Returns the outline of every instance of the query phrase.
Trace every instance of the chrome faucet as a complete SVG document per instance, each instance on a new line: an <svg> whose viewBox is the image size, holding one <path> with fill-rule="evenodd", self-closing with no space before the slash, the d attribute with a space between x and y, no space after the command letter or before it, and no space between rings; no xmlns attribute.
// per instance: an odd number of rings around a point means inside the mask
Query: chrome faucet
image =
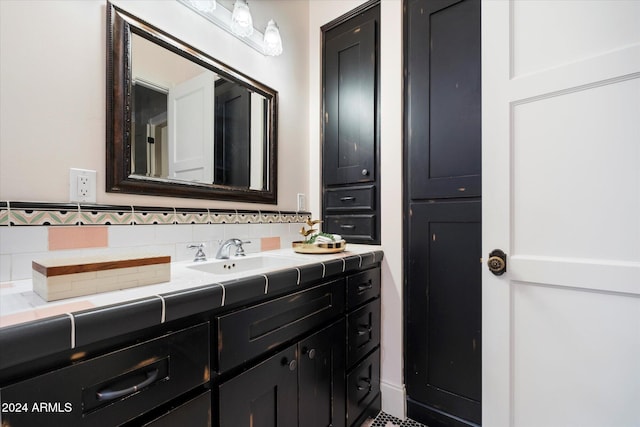
<svg viewBox="0 0 640 427"><path fill-rule="evenodd" d="M204 252L205 244L203 243L199 243L201 244L193 244L187 245L187 248L192 249L197 249L196 253L194 257L194 262L206 261L206 255Z"/></svg>
<svg viewBox="0 0 640 427"><path fill-rule="evenodd" d="M241 246L245 243L252 243L249 241L243 241L239 239L235 238L231 238L222 243L219 248L215 257L217 259L228 259L230 255L230 248L232 245L236 247L235 256L245 256L245 249Z"/></svg>

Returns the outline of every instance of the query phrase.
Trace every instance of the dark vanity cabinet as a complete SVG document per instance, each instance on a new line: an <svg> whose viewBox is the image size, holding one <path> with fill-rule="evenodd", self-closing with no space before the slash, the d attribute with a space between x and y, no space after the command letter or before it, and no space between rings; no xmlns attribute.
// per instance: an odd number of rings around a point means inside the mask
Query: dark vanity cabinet
<svg viewBox="0 0 640 427"><path fill-rule="evenodd" d="M287 427L305 426L314 427L345 426L344 343L344 320L340 320L305 339L288 347L230 380L220 385L220 407L225 409L220 411L220 427L251 427L258 420L265 425Z"/></svg>
<svg viewBox="0 0 640 427"><path fill-rule="evenodd" d="M209 310L197 310L184 317L171 317L173 303L196 305L221 296L213 285L189 291L180 297L167 296L165 308L171 321L88 344L43 358L0 369L1 423L11 427L43 425L86 426L126 426L253 427L262 426L285 427L359 427L366 418L380 412L380 258L373 253L368 256L356 256L273 273L270 282L275 289L271 295L264 291L267 275L251 277L225 285L232 303ZM248 287L258 290L249 296Z"/></svg>
<svg viewBox="0 0 640 427"><path fill-rule="evenodd" d="M265 425L286 427L298 425L299 417L306 422L299 424L313 426L344 425L344 397L345 329L343 320L345 279L339 279L304 291L285 296L218 317L218 366L221 375L247 361L259 359L272 350L295 340L292 344L265 360L219 385L220 401L220 427L251 427L253 420L260 419ZM299 338L323 325L337 319L342 319L308 337L295 342ZM317 410L322 413L314 415Z"/></svg>
<svg viewBox="0 0 640 427"><path fill-rule="evenodd" d="M79 426L116 426L128 423L133 425L164 426L181 424L196 427L210 426L211 393L206 388L210 360L209 347L209 323L205 322L173 332L169 332L125 347L0 388L2 406L2 425L15 427L40 425ZM69 357L81 357L83 351Z"/></svg>
<svg viewBox="0 0 640 427"><path fill-rule="evenodd" d="M379 194L379 39L380 7L378 2L368 2L346 15L322 27L323 37L323 111L322 124L323 128L322 149L323 173L323 231L343 236L348 242L369 243L380 243Z"/></svg>
<svg viewBox="0 0 640 427"><path fill-rule="evenodd" d="M220 427L251 427L258 420L268 426L287 427L347 427L358 426L369 416L375 416L380 410L380 357L379 353L380 333L380 268L373 268L299 292L233 312L218 318L218 347Z"/></svg>

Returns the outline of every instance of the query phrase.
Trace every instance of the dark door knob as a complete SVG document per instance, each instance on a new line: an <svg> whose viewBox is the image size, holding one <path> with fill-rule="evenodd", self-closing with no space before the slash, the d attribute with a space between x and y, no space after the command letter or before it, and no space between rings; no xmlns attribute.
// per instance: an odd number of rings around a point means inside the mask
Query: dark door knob
<svg viewBox="0 0 640 427"><path fill-rule="evenodd" d="M501 275L505 273L507 268L507 255L501 250L497 249L492 251L489 255L488 263L487 264L490 271L495 275Z"/></svg>

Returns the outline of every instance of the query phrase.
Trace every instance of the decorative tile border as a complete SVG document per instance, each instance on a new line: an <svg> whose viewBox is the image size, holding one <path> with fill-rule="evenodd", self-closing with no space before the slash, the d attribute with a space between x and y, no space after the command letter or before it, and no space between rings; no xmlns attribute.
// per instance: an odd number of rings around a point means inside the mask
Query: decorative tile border
<svg viewBox="0 0 640 427"><path fill-rule="evenodd" d="M303 222L310 218L310 212L243 210L231 210L196 208L155 207L135 206L100 205L35 202L0 201L0 226L55 226L92 225L110 225L189 224L233 224L286 223Z"/></svg>

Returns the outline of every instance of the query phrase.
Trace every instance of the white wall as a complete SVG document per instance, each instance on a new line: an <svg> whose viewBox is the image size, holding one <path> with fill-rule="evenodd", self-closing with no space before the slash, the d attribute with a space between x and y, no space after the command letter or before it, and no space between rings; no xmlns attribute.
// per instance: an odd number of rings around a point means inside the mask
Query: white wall
<svg viewBox="0 0 640 427"><path fill-rule="evenodd" d="M382 244L385 254L382 271L382 362L381 371L383 411L403 419L405 415L404 381L403 377L402 272L402 58L402 0L381 0L381 127L381 202ZM310 104L309 131L310 209L315 216L320 216L321 190L321 162L320 132L321 104L321 34L320 27L364 3L359 0L310 0L309 23L310 28L309 47Z"/></svg>
<svg viewBox="0 0 640 427"><path fill-rule="evenodd" d="M124 195L105 192L105 156L106 4L105 0L53 0L41 1L1 0L0 5L0 153L0 200L15 200L61 202L68 200L69 167L97 170L97 202L103 204L165 205L187 207L234 207L296 210L296 193L307 193L308 174L299 172L308 170L308 88L309 84L307 27L308 3L303 1L262 0L251 3L255 24L262 32L269 17L278 21L284 44L284 53L279 57L265 57L175 1L161 0L116 0L115 4L278 91L280 99L278 148L279 152L278 207L225 202Z"/></svg>

